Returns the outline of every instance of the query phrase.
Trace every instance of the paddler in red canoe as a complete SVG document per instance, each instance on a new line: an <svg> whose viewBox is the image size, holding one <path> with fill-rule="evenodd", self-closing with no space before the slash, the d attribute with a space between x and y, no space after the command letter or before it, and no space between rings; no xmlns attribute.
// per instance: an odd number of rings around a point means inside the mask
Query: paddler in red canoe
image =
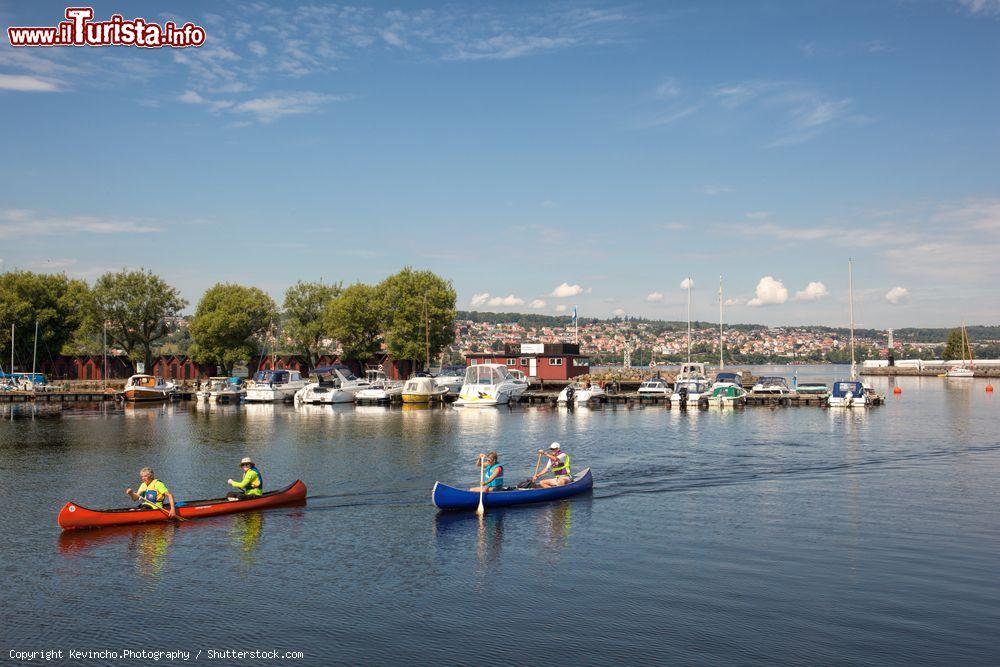
<svg viewBox="0 0 1000 667"><path fill-rule="evenodd" d="M174 498L165 485L155 478L153 469L149 467L143 467L140 472L141 485L135 493L130 487L124 491L134 500L143 502L140 508L150 508L163 509L163 502L165 498L169 501L169 517L176 517Z"/></svg>
<svg viewBox="0 0 1000 667"><path fill-rule="evenodd" d="M241 461L240 466L244 474L241 481L237 482L232 479L227 480L229 485L236 488L238 491L232 491L227 494L227 500L234 501L260 497L263 493L262 475L250 457L244 457Z"/></svg>

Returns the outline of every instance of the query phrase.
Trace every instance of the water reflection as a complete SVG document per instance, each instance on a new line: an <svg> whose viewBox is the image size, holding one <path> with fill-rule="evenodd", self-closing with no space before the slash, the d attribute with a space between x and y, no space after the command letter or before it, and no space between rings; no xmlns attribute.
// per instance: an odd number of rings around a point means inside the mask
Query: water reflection
<svg viewBox="0 0 1000 667"><path fill-rule="evenodd" d="M260 543L264 520L264 512L257 511L235 515L229 533L232 543L236 547L240 561L240 571L243 576L247 576L251 567L256 561L256 553Z"/></svg>
<svg viewBox="0 0 1000 667"><path fill-rule="evenodd" d="M113 548L124 547L126 557L133 562L133 567L138 574L152 583L157 583L163 572L174 537L179 528L179 524L171 522L132 526L110 527L94 530L76 530L64 531L59 535L58 547L60 554L72 558L90 556L89 552L103 548Z"/></svg>

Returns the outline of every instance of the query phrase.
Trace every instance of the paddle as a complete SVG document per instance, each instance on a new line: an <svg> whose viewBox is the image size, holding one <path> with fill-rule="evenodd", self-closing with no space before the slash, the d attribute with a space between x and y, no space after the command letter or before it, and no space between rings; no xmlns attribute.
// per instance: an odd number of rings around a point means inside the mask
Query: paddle
<svg viewBox="0 0 1000 667"><path fill-rule="evenodd" d="M147 500L143 499L143 503L159 511L169 518L175 519L179 521L189 521L187 519L175 513L175 514L172 518L167 510L163 508L158 506Z"/></svg>
<svg viewBox="0 0 1000 667"><path fill-rule="evenodd" d="M538 473L538 468L539 468L543 452L539 451L538 456L532 478L532 483L534 483Z"/></svg>
<svg viewBox="0 0 1000 667"><path fill-rule="evenodd" d="M479 504L477 510L477 514L482 517L485 513L484 498L484 490L485 480L484 471L485 457L480 457L481 475Z"/></svg>

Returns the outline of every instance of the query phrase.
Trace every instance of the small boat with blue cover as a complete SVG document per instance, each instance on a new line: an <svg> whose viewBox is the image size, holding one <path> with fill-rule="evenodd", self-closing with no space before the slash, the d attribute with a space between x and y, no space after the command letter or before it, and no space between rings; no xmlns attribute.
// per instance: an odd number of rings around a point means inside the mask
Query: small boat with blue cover
<svg viewBox="0 0 1000 667"><path fill-rule="evenodd" d="M570 497L591 490L593 486L593 479L590 467L575 475L573 481L562 486L546 488L534 488L526 489L508 488L483 494L483 501L486 508L492 508L551 501ZM432 493L432 499L435 506L443 510L476 510L479 503L480 493L457 488L436 481Z"/></svg>

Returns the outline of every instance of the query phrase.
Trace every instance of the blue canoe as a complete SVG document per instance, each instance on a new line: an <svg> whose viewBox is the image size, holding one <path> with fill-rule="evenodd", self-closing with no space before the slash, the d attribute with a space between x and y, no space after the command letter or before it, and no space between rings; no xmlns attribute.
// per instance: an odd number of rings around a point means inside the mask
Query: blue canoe
<svg viewBox="0 0 1000 667"><path fill-rule="evenodd" d="M569 497L593 489L592 471L588 468L574 476L574 482L558 487L522 489L488 492L483 495L485 507L490 508L551 501ZM436 481L432 493L432 502L441 510L476 510L479 503L480 493L457 488Z"/></svg>

